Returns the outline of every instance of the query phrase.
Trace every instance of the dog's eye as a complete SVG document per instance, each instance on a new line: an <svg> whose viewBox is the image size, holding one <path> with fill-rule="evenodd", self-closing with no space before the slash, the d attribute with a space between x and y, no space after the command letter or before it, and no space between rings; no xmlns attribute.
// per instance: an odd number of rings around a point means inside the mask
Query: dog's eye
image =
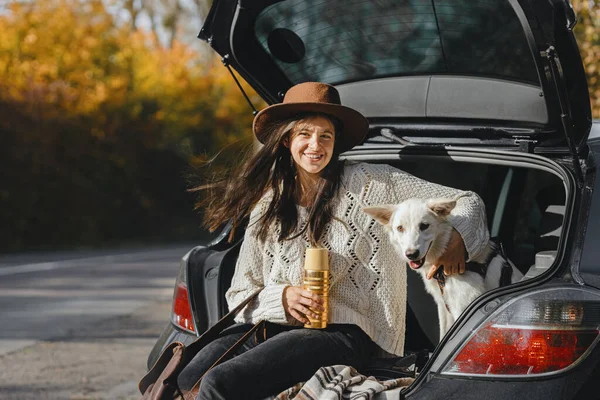
<svg viewBox="0 0 600 400"><path fill-rule="evenodd" d="M423 231L427 229L430 225L431 224L425 223L421 223L419 226L420 230Z"/></svg>
<svg viewBox="0 0 600 400"><path fill-rule="evenodd" d="M398 226L397 229L399 232L403 232L404 230L403 226Z"/></svg>

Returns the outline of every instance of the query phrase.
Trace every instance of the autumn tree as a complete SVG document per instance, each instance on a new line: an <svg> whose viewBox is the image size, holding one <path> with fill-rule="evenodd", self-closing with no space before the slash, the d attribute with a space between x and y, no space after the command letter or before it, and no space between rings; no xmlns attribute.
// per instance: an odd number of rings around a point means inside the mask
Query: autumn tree
<svg viewBox="0 0 600 400"><path fill-rule="evenodd" d="M225 68L215 59L209 63L201 62L195 50L175 39L170 47L163 47L152 33L117 21L100 0L42 0L11 3L0 16L0 133L3 143L0 147L3 175L0 214L0 240L4 250L40 246L69 246L168 236L173 238L198 229L199 223L192 211L192 197L186 195L186 182L182 174L193 155L196 162L215 153L224 145L245 138L250 141L251 111Z"/></svg>
<svg viewBox="0 0 600 400"><path fill-rule="evenodd" d="M145 25L153 35L160 38L163 45L171 47L176 40L193 45L197 49L202 49L196 39L201 24L206 17L212 1L208 0L102 0L118 15L123 16L132 29L137 29ZM205 46L203 56L210 54Z"/></svg>

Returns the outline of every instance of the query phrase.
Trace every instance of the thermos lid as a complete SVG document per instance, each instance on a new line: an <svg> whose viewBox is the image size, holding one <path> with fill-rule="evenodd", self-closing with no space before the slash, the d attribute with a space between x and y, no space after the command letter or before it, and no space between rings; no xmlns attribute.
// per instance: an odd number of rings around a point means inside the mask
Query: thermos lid
<svg viewBox="0 0 600 400"><path fill-rule="evenodd" d="M304 268L308 270L324 271L328 271L329 269L328 249L324 248L307 248L305 254L305 261Z"/></svg>

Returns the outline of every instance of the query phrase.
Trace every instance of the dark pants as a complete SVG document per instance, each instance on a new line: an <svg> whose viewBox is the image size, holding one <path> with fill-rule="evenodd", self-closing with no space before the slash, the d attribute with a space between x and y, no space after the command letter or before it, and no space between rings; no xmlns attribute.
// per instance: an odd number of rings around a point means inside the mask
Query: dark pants
<svg viewBox="0 0 600 400"><path fill-rule="evenodd" d="M349 365L359 368L372 356L375 346L369 337L357 326L336 324L330 325L325 329L308 329L296 327L288 327L267 323L267 341L262 341L255 334L238 350L237 355L213 368L202 380L197 400L209 400L262 399L271 395L275 395L299 382L308 380L321 366L340 364ZM252 326L247 324L237 324L227 329L221 336L201 350L179 375L178 382L180 387L189 390L212 364Z"/></svg>

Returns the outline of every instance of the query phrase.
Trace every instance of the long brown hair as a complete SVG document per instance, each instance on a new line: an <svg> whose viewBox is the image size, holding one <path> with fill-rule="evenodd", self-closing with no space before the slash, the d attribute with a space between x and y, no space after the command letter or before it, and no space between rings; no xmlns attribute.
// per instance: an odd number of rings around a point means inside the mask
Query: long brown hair
<svg viewBox="0 0 600 400"><path fill-rule="evenodd" d="M269 191L270 203L259 221L258 238L264 241L272 225L279 222L281 227L278 239L280 241L297 237L306 231L311 245L316 245L327 225L332 219L333 202L340 186L343 165L339 158L338 136L342 134L341 123L330 115L314 113L304 113L270 126L266 141L262 147L235 171L226 178L216 182L196 187L190 191L209 189L206 196L197 203L196 208L204 208L204 225L212 232L231 220L232 227L229 238L233 238L236 231L258 202ZM335 142L332 158L322 172L316 188L317 193L312 204L308 204L308 223L298 232L298 223L296 174L296 168L289 149L283 143L298 122L316 116L322 116L330 120L334 126L335 134Z"/></svg>

